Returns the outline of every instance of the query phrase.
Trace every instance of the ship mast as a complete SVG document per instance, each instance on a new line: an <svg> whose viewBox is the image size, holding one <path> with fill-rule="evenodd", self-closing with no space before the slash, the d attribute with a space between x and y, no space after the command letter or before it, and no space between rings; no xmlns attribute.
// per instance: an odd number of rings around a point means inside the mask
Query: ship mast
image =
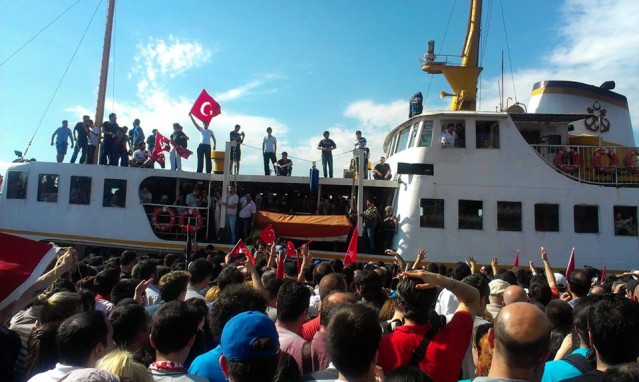
<svg viewBox="0 0 639 382"><path fill-rule="evenodd" d="M482 70L479 66L479 45L481 18L482 0L471 0L467 32L465 41L461 56L461 61L460 65L452 65L447 62L435 61L436 57L434 53L434 41L429 41L428 46L428 51L424 56L422 70L431 74L443 74L453 90L452 94L441 91L441 96L452 96L450 110L460 110L475 111L476 107L477 85L478 77Z"/></svg>
<svg viewBox="0 0 639 382"><path fill-rule="evenodd" d="M115 4L115 0L109 0L107 12L107 17L102 56L101 68L96 110L96 115L94 120L94 124L99 130L99 137L102 133L102 126L104 114L106 90L108 74L110 53L112 32ZM97 164L100 156L101 140L99 139L96 148L96 152L94 156L94 164Z"/></svg>

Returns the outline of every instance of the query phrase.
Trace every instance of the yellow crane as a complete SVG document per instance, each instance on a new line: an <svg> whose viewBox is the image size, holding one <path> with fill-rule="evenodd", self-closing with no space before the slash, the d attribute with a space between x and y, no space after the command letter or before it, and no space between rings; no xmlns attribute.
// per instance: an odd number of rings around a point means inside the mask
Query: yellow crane
<svg viewBox="0 0 639 382"><path fill-rule="evenodd" d="M434 52L435 41L428 41L428 50L424 57L422 68L423 71L431 74L443 74L453 91L453 93L441 92L441 97L452 96L450 110L458 110L475 111L476 107L477 85L478 77L483 68L479 67L479 47L482 0L471 0L467 33L461 56L461 63L457 65L441 61L435 61L437 57Z"/></svg>

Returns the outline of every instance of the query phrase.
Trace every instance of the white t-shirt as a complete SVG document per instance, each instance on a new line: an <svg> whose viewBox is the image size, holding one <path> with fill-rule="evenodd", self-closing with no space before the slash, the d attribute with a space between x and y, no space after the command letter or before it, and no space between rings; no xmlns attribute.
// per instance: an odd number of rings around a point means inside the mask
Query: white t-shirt
<svg viewBox="0 0 639 382"><path fill-rule="evenodd" d="M89 145L96 146L97 146L98 142L98 137L99 131L98 127L94 126L90 128L91 135L90 133L89 136Z"/></svg>
<svg viewBox="0 0 639 382"><path fill-rule="evenodd" d="M139 162L144 162L146 159L146 150L141 149L137 149L133 154L134 161L135 160Z"/></svg>
<svg viewBox="0 0 639 382"><path fill-rule="evenodd" d="M271 137L265 136L263 141L264 143L264 152L267 153L274 153L275 151L275 145L277 141L275 137L271 135Z"/></svg>
<svg viewBox="0 0 639 382"><path fill-rule="evenodd" d="M247 205L246 197L242 197L240 201L240 208L238 216L240 218L248 218L252 216L252 215L256 213L256 207L255 203L251 200Z"/></svg>
<svg viewBox="0 0 639 382"><path fill-rule="evenodd" d="M227 197L227 215L237 215L237 204L239 202L239 198L237 194L229 194ZM235 209L228 206L233 204L234 204L236 205Z"/></svg>
<svg viewBox="0 0 639 382"><path fill-rule="evenodd" d="M208 129L203 129L201 130L200 131L201 135L200 142L198 143L203 144L210 145L211 143L211 139L213 136L214 135L212 130Z"/></svg>

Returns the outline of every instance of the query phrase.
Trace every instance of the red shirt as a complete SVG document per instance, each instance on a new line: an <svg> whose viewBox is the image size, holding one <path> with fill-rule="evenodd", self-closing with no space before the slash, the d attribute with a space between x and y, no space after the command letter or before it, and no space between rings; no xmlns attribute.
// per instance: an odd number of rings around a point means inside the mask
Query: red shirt
<svg viewBox="0 0 639 382"><path fill-rule="evenodd" d="M315 333L319 331L320 327L320 317L318 316L308 321L302 325L301 336L307 341L312 341L315 334Z"/></svg>
<svg viewBox="0 0 639 382"><path fill-rule="evenodd" d="M427 348L426 357L420 361L419 367L429 375L433 381L442 382L456 382L459 378L462 361L470 343L473 327L473 317L468 311L457 311L446 325L437 332ZM382 336L379 349L378 365L387 373L398 367L407 365L426 333L431 327L430 323L397 327L396 331Z"/></svg>

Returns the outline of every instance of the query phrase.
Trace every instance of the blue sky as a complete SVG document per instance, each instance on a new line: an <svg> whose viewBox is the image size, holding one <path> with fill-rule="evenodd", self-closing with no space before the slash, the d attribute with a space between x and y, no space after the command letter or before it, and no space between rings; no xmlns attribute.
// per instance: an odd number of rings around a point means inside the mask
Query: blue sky
<svg viewBox="0 0 639 382"><path fill-rule="evenodd" d="M131 126L133 118L140 118L146 134L155 127L168 136L173 122L181 122L190 138L190 148L197 146L198 133L188 118L189 108L203 87L222 105L222 114L211 123L219 142L225 141L236 122L242 125L249 146L260 146L267 126L272 127L282 149L287 150L295 162L294 175L306 174L310 164L295 158L320 159L319 151L315 149L323 131L329 129L340 154L351 147L354 130L363 130L375 157L380 152L385 133L407 118L408 100L416 90L425 94L425 110L446 109L449 101L438 99L439 90L450 90L442 77L422 73L418 61L425 51L428 40L436 40L436 53L459 54L466 29L468 1L383 1L379 0L291 1L119 0L116 5L116 22L105 113L117 112L120 125ZM485 68L481 78L481 110L495 110L501 51L508 57L505 35L507 31L515 85L506 72L505 94L527 104L533 82L550 79L576 80L598 85L605 80L617 80L616 91L628 97L635 126L638 120L639 76L639 27L635 21L639 8L637 0L484 1L482 64ZM55 161L55 149L49 145L51 134L64 118L73 126L85 113L94 116L107 0L82 0L19 52L0 67L0 167L2 171L13 158L13 150L24 150L35 132L35 137L27 155L42 161ZM75 0L32 0L28 2L0 0L0 63L72 4ZM246 146L241 173L261 173L261 152ZM97 12L46 115L45 109L96 8ZM349 154L336 158L336 173L346 166ZM187 170L195 169L195 157L183 162Z"/></svg>

